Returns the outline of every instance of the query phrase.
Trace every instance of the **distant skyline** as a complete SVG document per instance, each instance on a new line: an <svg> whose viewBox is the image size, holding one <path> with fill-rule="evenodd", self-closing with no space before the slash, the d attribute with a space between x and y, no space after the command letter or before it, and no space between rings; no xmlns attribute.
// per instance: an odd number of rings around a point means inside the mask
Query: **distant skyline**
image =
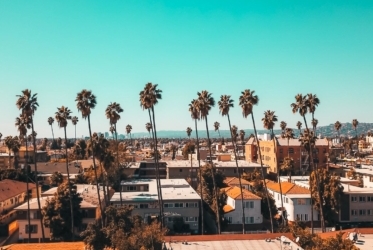
<svg viewBox="0 0 373 250"><path fill-rule="evenodd" d="M188 111L188 104L197 96L197 92L205 89L212 93L216 103L207 120L211 130L215 121L220 122L222 131L228 129L227 119L219 114L217 103L222 94L231 95L236 105L230 112L232 124L237 125L239 129L253 129L251 119L243 119L237 98L244 89L253 89L259 97L259 105L254 108L257 129L263 129L261 119L265 110L274 110L278 117L277 130L282 119L294 128L297 121L303 122L300 116L291 112L290 105L297 93L305 94L311 92L320 98L321 103L315 114L320 126L331 124L338 120L343 123L357 119L361 122L373 122L369 109L372 104L373 76L373 1L180 1L36 1L0 1L0 128L2 135L18 135L14 122L19 113L15 105L16 97L22 90L27 88L38 94L39 107L35 114L35 129L40 137L51 137L51 131L47 121L63 105L69 107L78 118L77 137L88 134L87 123L76 110L75 95L83 89L90 89L97 97L98 106L92 111L92 131L105 132L109 130L109 122L105 116L105 109L110 102L119 102L124 110L118 123L118 133L125 134L125 126L131 123L134 133L145 132L145 125L148 121L148 114L140 108L138 95L148 81L158 85L163 92L163 98L155 108L157 130L185 130L189 125L194 131L194 123ZM55 137L63 137L63 131L54 122ZM68 137L74 137L74 127L70 122L67 129ZM198 124L200 131L206 128L202 120Z"/></svg>

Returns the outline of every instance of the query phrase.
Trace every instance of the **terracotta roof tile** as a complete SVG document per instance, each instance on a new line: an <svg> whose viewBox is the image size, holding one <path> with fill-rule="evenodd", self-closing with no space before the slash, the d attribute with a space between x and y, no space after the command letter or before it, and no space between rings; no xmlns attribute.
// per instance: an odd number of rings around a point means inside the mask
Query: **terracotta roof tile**
<svg viewBox="0 0 373 250"><path fill-rule="evenodd" d="M234 210L230 205L224 205L223 209L224 213L228 213Z"/></svg>
<svg viewBox="0 0 373 250"><path fill-rule="evenodd" d="M301 187L293 183L287 182L281 182L282 193L285 194L310 194L310 192L307 188ZM267 183L267 188L273 191L280 193L280 184L276 182L270 181L268 182Z"/></svg>
<svg viewBox="0 0 373 250"><path fill-rule="evenodd" d="M224 180L224 184L225 183L229 185L239 185L239 179L236 177L228 177ZM244 185L248 185L251 183L246 180L241 178L241 184Z"/></svg>
<svg viewBox="0 0 373 250"><path fill-rule="evenodd" d="M7 179L0 181L0 201L3 201L18 195L26 191L26 184L27 183L18 181ZM30 190L36 187L36 185L32 183L29 183L29 190Z"/></svg>
<svg viewBox="0 0 373 250"><path fill-rule="evenodd" d="M231 197L231 198L236 200L237 199L241 199L241 192L239 187L226 187L228 188L224 188L225 193L226 191L227 196ZM259 200L262 199L249 191L245 189L242 189L243 193L243 198L246 200Z"/></svg>

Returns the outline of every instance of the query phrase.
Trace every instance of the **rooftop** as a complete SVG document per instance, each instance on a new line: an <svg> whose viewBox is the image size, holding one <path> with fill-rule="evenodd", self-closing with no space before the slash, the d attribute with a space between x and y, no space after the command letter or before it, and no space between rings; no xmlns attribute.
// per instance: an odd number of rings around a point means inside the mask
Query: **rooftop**
<svg viewBox="0 0 373 250"><path fill-rule="evenodd" d="M239 178L235 177L226 177L224 181L224 183L226 183L228 185L239 185ZM244 185L251 185L249 184L251 183L246 180L242 178L240 178L241 180L241 184Z"/></svg>
<svg viewBox="0 0 373 250"><path fill-rule="evenodd" d="M0 181L0 201L3 201L18 195L24 192L26 192L26 189L27 183L18 181L7 179ZM36 186L35 184L31 183L29 183L29 190L35 188Z"/></svg>
<svg viewBox="0 0 373 250"><path fill-rule="evenodd" d="M200 200L200 196L196 192L188 183L185 179L161 179L162 195L163 200ZM149 185L149 191L131 192L122 192L122 201L135 201L139 202L144 201L156 201L158 200L156 179L141 179L137 180L123 181L122 180L121 185ZM116 191L110 201L120 201L120 193Z"/></svg>
<svg viewBox="0 0 373 250"><path fill-rule="evenodd" d="M306 187L297 185L295 183L285 182L281 182L281 184L282 194L287 195L302 195L306 194L308 195L311 193L310 192ZM267 182L267 188L273 191L280 193L280 183L279 183L271 181ZM294 179L294 177L291 178Z"/></svg>
<svg viewBox="0 0 373 250"><path fill-rule="evenodd" d="M48 174L56 172L61 172L59 173L66 174L67 172L66 167L66 163L64 162L55 162L57 163L51 162L39 162L37 165L38 172L42 174ZM69 162L69 170L70 174L79 174L80 167L76 166L78 167L75 166L74 162ZM34 168L34 164L30 164L31 168L31 171L34 171L35 167Z"/></svg>
<svg viewBox="0 0 373 250"><path fill-rule="evenodd" d="M227 196L231 197L231 198L236 200L237 199L241 200L241 192L239 187L226 187L228 188L224 188L225 192L226 192ZM243 198L246 200L260 200L262 199L258 196L245 189L242 189L243 193Z"/></svg>
<svg viewBox="0 0 373 250"><path fill-rule="evenodd" d="M168 168L190 168L192 163L192 168L197 168L199 167L198 162L197 160L192 160L192 162L189 160L173 160L169 161L164 161L167 165ZM218 169L222 167L227 168L236 167L236 162L234 161L221 161L213 160L213 164L214 163L216 168ZM256 163L248 162L244 160L238 160L238 165L239 167L252 168L259 168L261 164ZM205 162L201 160L201 166L205 164ZM263 167L268 167L266 166L265 166Z"/></svg>

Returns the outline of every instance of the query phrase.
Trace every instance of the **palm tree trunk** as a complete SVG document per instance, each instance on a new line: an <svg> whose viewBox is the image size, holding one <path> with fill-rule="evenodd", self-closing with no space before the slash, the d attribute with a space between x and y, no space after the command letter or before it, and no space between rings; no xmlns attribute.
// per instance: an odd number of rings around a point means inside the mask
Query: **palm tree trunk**
<svg viewBox="0 0 373 250"><path fill-rule="evenodd" d="M31 123L33 143L33 151L34 163L36 175L36 190L37 198L38 208L40 215L40 224L42 235L41 243L42 242L44 242L45 236L43 223L43 219L41 215L41 208L40 197L39 186L38 175L37 164L37 160L36 153L37 155L36 144L36 139L34 135L35 134L34 129L33 117L31 117Z"/></svg>
<svg viewBox="0 0 373 250"><path fill-rule="evenodd" d="M160 217L161 223L162 228L164 224L163 213L163 204L162 193L160 177L158 161L158 157L157 140L156 134L155 119L154 121L155 116L154 111L154 107L152 107L150 111L150 109L148 109L149 114L150 122L152 125L152 132L154 147L154 158L156 171L156 178L159 201ZM152 113L153 117L151 115Z"/></svg>
<svg viewBox="0 0 373 250"><path fill-rule="evenodd" d="M288 144L288 148L287 146L288 152L288 159L290 159L289 146L289 139L290 141L289 137L287 140ZM289 174L288 172L290 183L291 181L291 173L292 175L291 170L290 168ZM300 156L301 158L301 155Z"/></svg>
<svg viewBox="0 0 373 250"><path fill-rule="evenodd" d="M215 175L214 166L212 162L212 153L211 144L208 127L208 123L207 116L203 117L205 118L206 127L208 143L209 150L209 154L210 158L209 159L209 163L211 164L211 168L214 191L216 198L216 207L217 213L216 217L218 229L218 234L221 234L220 218L219 199L219 195L220 191L216 189L218 188L216 186Z"/></svg>
<svg viewBox="0 0 373 250"><path fill-rule="evenodd" d="M119 159L119 145L117 137L117 132L115 135L116 144L117 156L117 166L118 170L120 170ZM119 176L119 180L120 184L119 182L120 190L119 189L120 196L120 203L122 207L123 205L122 193L121 178L121 173ZM117 130L116 123L114 124L115 130L116 132ZM119 172L122 173L122 171Z"/></svg>
<svg viewBox="0 0 373 250"><path fill-rule="evenodd" d="M229 114L227 114L229 126L233 146L234 150L235 161L236 165L237 175L239 182L240 191L241 195L241 200L242 218L242 234L245 234L245 212L244 208L245 208L244 204L243 191L242 186L240 173L238 163L236 148L236 143L234 139L231 131L232 131L231 125L230 118Z"/></svg>
<svg viewBox="0 0 373 250"><path fill-rule="evenodd" d="M29 228L30 229L31 222L30 213L30 205L29 188L29 173L28 156L28 152L27 137L27 133L25 136L26 155L26 186L27 208L28 226ZM28 241L30 244L31 236L31 230L30 230L29 230L28 235Z"/></svg>
<svg viewBox="0 0 373 250"><path fill-rule="evenodd" d="M52 124L49 126L51 126L52 136L52 144L51 144L52 146L55 140L54 137L54 133ZM55 149L53 149L55 159L56 161L56 158Z"/></svg>
<svg viewBox="0 0 373 250"><path fill-rule="evenodd" d="M260 160L263 182L265 190L267 202L269 210L270 219L271 227L271 231L273 234L274 230L273 225L273 220L271 208L269 199L269 195L265 179L264 170L262 159L261 149L259 143L257 132L255 124L254 116L253 111L251 114L254 131L256 141L257 141L258 148Z"/></svg>
<svg viewBox="0 0 373 250"><path fill-rule="evenodd" d="M101 228L105 227L104 226L104 220L103 215L104 217L104 212L102 207L102 203L100 195L99 185L98 180L96 162L94 156L94 150L92 136L90 119L90 115L88 115L88 120L89 134L91 142L92 157L94 170L96 181L96 187L98 198L99 205L101 217L100 216L101 224Z"/></svg>
<svg viewBox="0 0 373 250"><path fill-rule="evenodd" d="M277 178L279 185L280 190L281 204L281 211L283 221L283 225L287 224L285 223L285 218L283 214L284 213L283 198L282 186L280 178L280 169L277 165ZM272 127L271 132L271 136L273 141L274 147L274 151L277 153L275 138L274 132Z"/></svg>
<svg viewBox="0 0 373 250"><path fill-rule="evenodd" d="M308 157L309 164L312 168L313 173L314 171L315 177L317 188L316 186L320 202L319 203L320 217L321 221L321 228L323 233L324 231L324 220L322 204L322 197L320 191L320 185L318 177L317 170L314 166L313 161L313 157L311 145L309 147L309 159ZM311 228L312 234L314 233L313 220L314 220L313 215L313 203L312 194L314 190L313 189L311 183L310 183L311 203ZM307 131L309 131L305 116L303 116L303 117ZM311 160L312 158L312 162Z"/></svg>
<svg viewBox="0 0 373 250"><path fill-rule="evenodd" d="M66 168L68 181L69 193L70 208L71 218L71 225L72 241L74 241L74 217L73 208L72 197L71 186L70 177L68 161L68 157L66 157ZM67 143L67 138L66 127L64 127L65 142L66 141ZM68 155L68 151L67 146L66 144L65 149L66 156Z"/></svg>
<svg viewBox="0 0 373 250"><path fill-rule="evenodd" d="M195 119L195 127L196 135L197 153L198 165L199 169L200 185L200 193L201 201L200 205L201 213L201 222L200 220L201 226L201 230L202 236L204 233L204 219L203 194L203 188L201 182L202 184L202 174L200 160L199 145L198 130L197 123L197 119Z"/></svg>
<svg viewBox="0 0 373 250"><path fill-rule="evenodd" d="M76 144L76 125L74 125L75 135L74 144Z"/></svg>

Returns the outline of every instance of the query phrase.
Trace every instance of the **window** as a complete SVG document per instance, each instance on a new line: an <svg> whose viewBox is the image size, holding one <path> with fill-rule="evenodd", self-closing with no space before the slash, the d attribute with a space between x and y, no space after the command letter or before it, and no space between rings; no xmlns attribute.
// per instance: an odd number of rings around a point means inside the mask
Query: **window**
<svg viewBox="0 0 373 250"><path fill-rule="evenodd" d="M183 208L184 206L183 205L185 204L181 203L175 203L175 208Z"/></svg>
<svg viewBox="0 0 373 250"><path fill-rule="evenodd" d="M149 207L148 204L140 204L140 209L148 208Z"/></svg>
<svg viewBox="0 0 373 250"><path fill-rule="evenodd" d="M293 148L289 148L288 151L289 154L293 154L294 153L294 149Z"/></svg>
<svg viewBox="0 0 373 250"><path fill-rule="evenodd" d="M297 199L297 204L300 205L306 205L306 199Z"/></svg>
<svg viewBox="0 0 373 250"><path fill-rule="evenodd" d="M197 222L197 217L185 217L185 222Z"/></svg>
<svg viewBox="0 0 373 250"><path fill-rule="evenodd" d="M229 222L227 223L232 223L232 217L226 217L226 220Z"/></svg>
<svg viewBox="0 0 373 250"><path fill-rule="evenodd" d="M164 206L166 208L173 208L174 206L174 204L172 203L165 203Z"/></svg>
<svg viewBox="0 0 373 250"><path fill-rule="evenodd" d="M26 225L25 227L25 231L28 235L29 231L31 233L37 233L37 225L30 225L30 228L29 225Z"/></svg>
<svg viewBox="0 0 373 250"><path fill-rule="evenodd" d="M307 221L308 221L308 214L304 214L304 220Z"/></svg>
<svg viewBox="0 0 373 250"><path fill-rule="evenodd" d="M182 172L182 169L179 169L179 172Z"/></svg>
<svg viewBox="0 0 373 250"><path fill-rule="evenodd" d="M353 210L355 209L351 210L351 215L357 215L357 210Z"/></svg>
<svg viewBox="0 0 373 250"><path fill-rule="evenodd" d="M366 210L362 209L360 211L359 209L359 214L360 216L364 216L366 214Z"/></svg>
<svg viewBox="0 0 373 250"><path fill-rule="evenodd" d="M373 196L371 197L372 196L368 196L367 199L368 202L373 202Z"/></svg>
<svg viewBox="0 0 373 250"><path fill-rule="evenodd" d="M290 203L288 201L288 198L285 198L285 202L286 201L285 203Z"/></svg>
<svg viewBox="0 0 373 250"><path fill-rule="evenodd" d="M13 199L14 198L10 199L11 204L15 203L14 202Z"/></svg>
<svg viewBox="0 0 373 250"><path fill-rule="evenodd" d="M126 189L128 191L136 191L136 186L127 186Z"/></svg>
<svg viewBox="0 0 373 250"><path fill-rule="evenodd" d="M250 209L254 208L254 202L252 201L247 201L246 203L245 201L244 207L246 208L250 208Z"/></svg>
<svg viewBox="0 0 373 250"><path fill-rule="evenodd" d="M245 217L245 223L249 224L253 224L254 222L254 217Z"/></svg>
<svg viewBox="0 0 373 250"><path fill-rule="evenodd" d="M281 154L283 153L283 149L281 148L279 151L280 155Z"/></svg>
<svg viewBox="0 0 373 250"><path fill-rule="evenodd" d="M368 209L367 211L367 215L373 215L373 209Z"/></svg>
<svg viewBox="0 0 373 250"><path fill-rule="evenodd" d="M236 173L236 169L234 169L234 173Z"/></svg>
<svg viewBox="0 0 373 250"><path fill-rule="evenodd" d="M365 202L366 201L366 197L364 196L360 196L359 198L359 202Z"/></svg>
<svg viewBox="0 0 373 250"><path fill-rule="evenodd" d="M351 202L357 202L357 197L355 196L351 196Z"/></svg>
<svg viewBox="0 0 373 250"><path fill-rule="evenodd" d="M198 207L198 203L196 202L192 202L194 203L185 203L185 207L192 208L197 208Z"/></svg>

